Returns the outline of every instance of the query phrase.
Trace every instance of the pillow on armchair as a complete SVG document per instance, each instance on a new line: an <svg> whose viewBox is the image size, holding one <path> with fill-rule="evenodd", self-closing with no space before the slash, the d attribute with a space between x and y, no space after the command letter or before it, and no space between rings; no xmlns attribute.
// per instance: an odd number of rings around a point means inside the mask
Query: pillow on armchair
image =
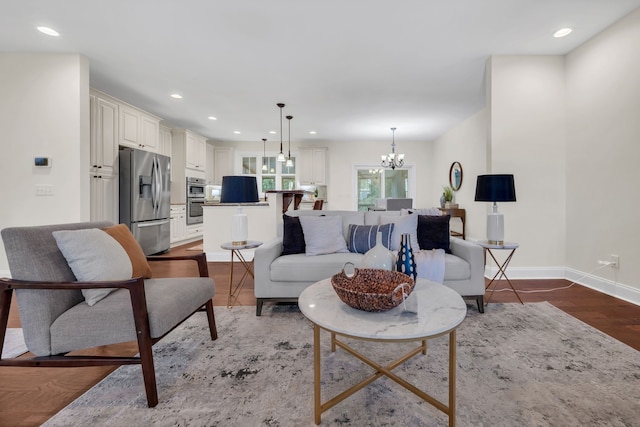
<svg viewBox="0 0 640 427"><path fill-rule="evenodd" d="M78 281L97 281L124 280L132 278L133 267L129 257L123 247L112 237L102 230L95 228L90 229L54 231L52 234L56 241L58 247L62 253ZM115 290L114 288L100 288L98 289L83 289L82 292L88 305L92 306Z"/></svg>

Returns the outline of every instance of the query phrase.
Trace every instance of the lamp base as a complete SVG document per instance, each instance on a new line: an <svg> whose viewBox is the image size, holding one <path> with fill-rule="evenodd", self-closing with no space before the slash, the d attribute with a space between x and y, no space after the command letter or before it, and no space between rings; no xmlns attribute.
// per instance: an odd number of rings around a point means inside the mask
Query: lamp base
<svg viewBox="0 0 640 427"><path fill-rule="evenodd" d="M247 244L249 242L246 240L242 240L244 241L232 241L232 245L237 246L242 246Z"/></svg>
<svg viewBox="0 0 640 427"><path fill-rule="evenodd" d="M497 241L495 240L488 240L489 245L502 246L504 245L504 241L502 240Z"/></svg>
<svg viewBox="0 0 640 427"><path fill-rule="evenodd" d="M487 215L487 239L490 244L495 245L504 245L504 218L502 214L498 212L497 205L495 202L492 208L492 212Z"/></svg>

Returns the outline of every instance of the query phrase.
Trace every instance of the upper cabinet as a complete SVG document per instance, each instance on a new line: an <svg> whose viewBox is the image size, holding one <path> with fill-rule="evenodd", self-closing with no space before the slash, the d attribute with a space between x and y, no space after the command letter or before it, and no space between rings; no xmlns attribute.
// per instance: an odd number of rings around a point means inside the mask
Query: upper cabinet
<svg viewBox="0 0 640 427"><path fill-rule="evenodd" d="M191 132L187 131L186 134L186 167L195 170L205 171L206 159L206 138L202 137Z"/></svg>
<svg viewBox="0 0 640 427"><path fill-rule="evenodd" d="M118 162L117 158L118 150L118 104L93 92L90 96L91 122L90 145L90 158L91 162L90 167L91 171L96 173L101 172L107 174L118 173Z"/></svg>
<svg viewBox="0 0 640 427"><path fill-rule="evenodd" d="M231 147L214 147L214 179L213 184L220 185L222 184L222 176L233 175L233 153Z"/></svg>
<svg viewBox="0 0 640 427"><path fill-rule="evenodd" d="M160 136L158 153L167 156L171 157L172 137L171 130L168 126L160 125L160 130L159 132Z"/></svg>
<svg viewBox="0 0 640 427"><path fill-rule="evenodd" d="M300 182L301 185L313 185L326 184L326 164L327 148L300 148L297 160Z"/></svg>
<svg viewBox="0 0 640 427"><path fill-rule="evenodd" d="M127 105L121 104L119 109L120 113L119 118L120 122L119 131L119 144L125 146L154 152L158 152L160 134L159 133L159 127L160 119L142 111Z"/></svg>

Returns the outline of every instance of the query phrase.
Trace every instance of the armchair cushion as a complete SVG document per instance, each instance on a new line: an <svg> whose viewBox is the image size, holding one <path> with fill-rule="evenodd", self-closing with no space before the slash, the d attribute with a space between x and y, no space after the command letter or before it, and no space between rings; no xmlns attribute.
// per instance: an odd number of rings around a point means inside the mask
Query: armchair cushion
<svg viewBox="0 0 640 427"><path fill-rule="evenodd" d="M82 230L68 230L56 231L52 233L58 246L78 281L96 281L124 280L132 278L132 264L124 248L112 237L100 229L84 229ZM88 305L92 306L116 289L108 288L83 289L82 292Z"/></svg>
<svg viewBox="0 0 640 427"><path fill-rule="evenodd" d="M146 257L141 247L129 229L124 223L112 226L101 229L104 231L116 240L123 247L130 259L133 271L132 275L133 279L137 277L152 278L152 271L146 259Z"/></svg>

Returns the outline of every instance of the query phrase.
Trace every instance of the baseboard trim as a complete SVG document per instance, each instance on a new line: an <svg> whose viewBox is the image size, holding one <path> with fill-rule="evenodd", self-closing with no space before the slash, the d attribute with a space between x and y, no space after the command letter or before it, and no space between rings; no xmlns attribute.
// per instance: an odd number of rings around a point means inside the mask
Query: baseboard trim
<svg viewBox="0 0 640 427"><path fill-rule="evenodd" d="M564 279L603 293L633 304L640 306L640 289L634 288L630 286L567 267L509 267L507 270L507 276L511 279ZM485 269L485 277L492 278L498 271L497 267L488 265Z"/></svg>

